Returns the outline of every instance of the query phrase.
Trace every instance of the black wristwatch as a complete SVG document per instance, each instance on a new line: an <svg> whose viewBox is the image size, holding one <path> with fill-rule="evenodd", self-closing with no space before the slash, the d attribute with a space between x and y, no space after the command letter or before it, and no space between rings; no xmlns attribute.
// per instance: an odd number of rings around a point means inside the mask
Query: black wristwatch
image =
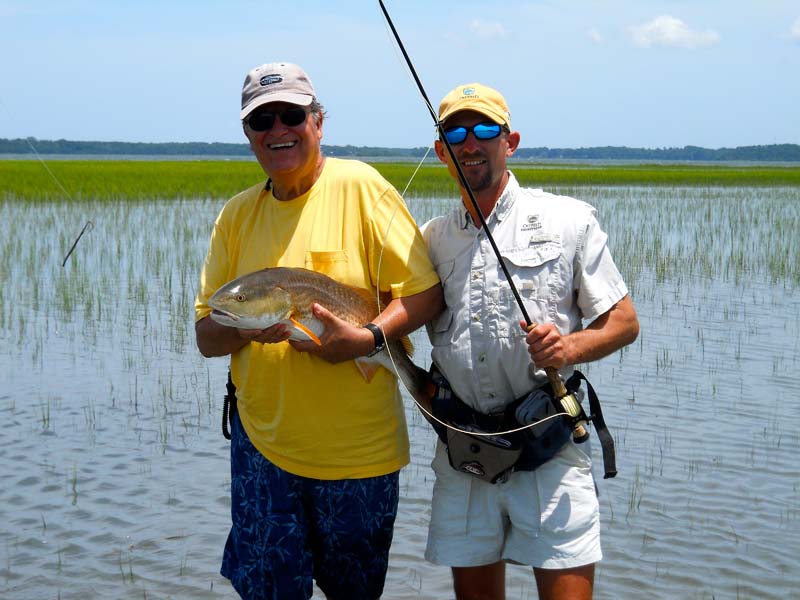
<svg viewBox="0 0 800 600"><path fill-rule="evenodd" d="M373 333L375 345L374 348L366 357L371 357L377 354L382 351L385 347L385 338L383 333L380 327L373 323L368 323L362 326L368 329Z"/></svg>

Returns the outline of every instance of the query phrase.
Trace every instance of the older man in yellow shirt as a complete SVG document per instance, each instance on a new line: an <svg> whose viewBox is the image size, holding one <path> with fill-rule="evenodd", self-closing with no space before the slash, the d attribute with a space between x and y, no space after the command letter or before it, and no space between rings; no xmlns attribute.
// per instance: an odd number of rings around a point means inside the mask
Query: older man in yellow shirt
<svg viewBox="0 0 800 600"><path fill-rule="evenodd" d="M383 369L368 383L350 359L369 354L380 341L375 329L351 326L315 304L314 315L326 324L321 346L285 341L290 334L282 324L258 331L227 328L209 318L208 298L223 284L240 275L267 267L301 267L324 273L342 283L390 297L385 309L372 321L387 340L402 337L436 316L443 306L442 291L420 233L397 191L371 167L361 162L326 158L321 151L324 114L307 73L291 63L270 63L253 69L247 76L242 93L241 118L250 147L269 178L232 198L221 211L214 226L195 307L197 344L204 356L231 355L231 370L239 411L232 424L232 526L224 554L222 571L243 598L311 598L314 579L329 598L378 598L382 592L398 499L398 472L409 460L409 447L402 403L394 375Z"/></svg>

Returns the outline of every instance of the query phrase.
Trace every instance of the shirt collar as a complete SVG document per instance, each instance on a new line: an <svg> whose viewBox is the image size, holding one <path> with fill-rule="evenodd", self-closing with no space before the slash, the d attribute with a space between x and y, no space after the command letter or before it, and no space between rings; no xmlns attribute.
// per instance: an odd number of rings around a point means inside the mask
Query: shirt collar
<svg viewBox="0 0 800 600"><path fill-rule="evenodd" d="M509 176L507 183L492 212L486 220L487 224L494 219L501 223L513 206L518 191L520 187L515 177L511 171L507 171ZM471 223L477 228L481 228L479 223L473 224L468 211L462 205L462 211L460 214L460 225L462 229L467 229Z"/></svg>
<svg viewBox="0 0 800 600"><path fill-rule="evenodd" d="M503 191L494 208L493 212L498 222L502 222L506 215L510 212L512 208L519 189L519 185L515 177L511 171L508 171L509 178Z"/></svg>

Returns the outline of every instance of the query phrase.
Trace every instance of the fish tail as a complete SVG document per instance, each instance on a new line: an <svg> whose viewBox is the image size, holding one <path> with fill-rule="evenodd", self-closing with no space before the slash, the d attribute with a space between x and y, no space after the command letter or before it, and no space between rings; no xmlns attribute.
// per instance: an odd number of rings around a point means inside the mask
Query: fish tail
<svg viewBox="0 0 800 600"><path fill-rule="evenodd" d="M387 345L392 357L386 352L380 354L386 358L386 362L390 365L385 365L389 370L398 374L403 384L415 400L426 409L430 411L432 396L433 384L429 373L412 362L403 345L397 342Z"/></svg>

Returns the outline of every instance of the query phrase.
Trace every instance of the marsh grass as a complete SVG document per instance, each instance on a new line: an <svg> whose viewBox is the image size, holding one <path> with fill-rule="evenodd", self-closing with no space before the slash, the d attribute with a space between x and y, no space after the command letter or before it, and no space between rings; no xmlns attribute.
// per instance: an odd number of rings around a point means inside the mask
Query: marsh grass
<svg viewBox="0 0 800 600"><path fill-rule="evenodd" d="M49 161L50 176L37 160L0 160L0 191L4 196L29 200L64 200L64 189L73 200L139 200L187 198L227 198L244 189L266 179L260 167L255 161ZM627 186L800 186L800 167L758 166L632 165L565 165L514 163L512 169L522 185L534 187L599 185ZM455 195L457 190L453 180L443 166L426 162L412 179L407 195L419 197ZM412 178L417 164L380 162L372 165L397 188L402 191Z"/></svg>
<svg viewBox="0 0 800 600"><path fill-rule="evenodd" d="M741 282L743 278L757 278L794 288L800 285L800 242L796 232L800 231L800 204L796 188L697 188L590 186L556 186L547 189L557 194L571 195L587 202L597 209L601 225L609 235L609 244L616 261L634 295L643 294L652 297L653 285L638 290L640 281L651 279L656 284L672 281L687 284L696 280L710 282L718 280ZM458 205L457 198L411 198L407 199L412 214L420 224ZM735 310L734 306L725 306L726 311Z"/></svg>
<svg viewBox="0 0 800 600"><path fill-rule="evenodd" d="M800 186L800 167L784 167L770 166L748 167L676 165L566 165L511 163L510 168L522 186L547 188L556 187L565 189L589 186L669 186L698 186L702 187L733 186ZM443 166L425 164L419 171L410 185L408 194L412 196L430 196L455 195L457 191L454 181ZM403 189L417 166L404 163L379 163L374 165L396 188Z"/></svg>
<svg viewBox="0 0 800 600"><path fill-rule="evenodd" d="M72 200L81 201L107 200L128 201L183 198L228 197L264 179L263 172L256 162L198 161L194 162L146 161L52 161L48 163L52 178L38 161L0 161L0 189L4 195L31 200L65 200L62 188L67 191Z"/></svg>
<svg viewBox="0 0 800 600"><path fill-rule="evenodd" d="M609 243L618 264L628 280L635 285L641 274L651 274L657 283L728 280L739 284L743 278L756 278L793 288L800 284L800 242L796 234L800 229L800 205L796 188L624 188L591 186L582 189L556 188L561 193L572 193L596 207L603 227L609 234ZM724 311L736 310L736 306L725 306Z"/></svg>
<svg viewBox="0 0 800 600"><path fill-rule="evenodd" d="M105 597L214 597L205 578L219 568L210 530L224 533L230 511L216 497L227 497L226 462L218 424L226 361L201 360L194 345L192 303L214 218L231 191L197 198L131 197L90 199L76 179L75 202L41 201L8 193L0 197L0 339L11 395L0 398L0 408L18 432L6 456L8 487L0 515L13 529L5 538L5 589L26 576L35 592L79 584ZM771 591L797 588L798 540L787 535L779 548L765 542L797 528L800 487L794 462L800 438L794 426L800 351L798 290L800 187L577 186L570 182L545 189L581 198L596 207L617 263L630 287L643 325L639 340L624 351L583 369L597 387L618 450L619 478L602 484L603 509L613 513L606 534L609 557L600 574L611 598L635 595L643 578L653 579L653 555L681 574L655 573L662 588L684 597L703 587L707 574L693 565L736 560L746 581L763 578L762 564L776 564ZM404 505L415 528L408 535L397 530L393 586L409 572L422 574L410 583L428 598L444 595L422 560L425 510L432 476L428 464L436 441L423 417L410 405L414 453L401 478ZM458 204L454 189L434 197L414 195L415 179L407 197L411 213L420 224ZM31 523L52 537L66 531L82 551L65 553L58 569L53 551L25 545ZM168 548L159 538L177 528L196 528L198 554ZM59 489L49 493L45 485L15 486L22 468L43 479L59 476ZM63 268L61 259L88 218L95 223ZM26 520L14 512L20 502L33 505L36 518ZM737 523L738 548L731 549L728 520ZM141 497L161 498L167 489L167 511ZM419 345L416 357L424 365L426 347ZM97 528L121 533L96 538ZM529 586L513 597L536 596ZM202 469L207 463L221 469L212 475ZM636 582L625 580L633 563Z"/></svg>

